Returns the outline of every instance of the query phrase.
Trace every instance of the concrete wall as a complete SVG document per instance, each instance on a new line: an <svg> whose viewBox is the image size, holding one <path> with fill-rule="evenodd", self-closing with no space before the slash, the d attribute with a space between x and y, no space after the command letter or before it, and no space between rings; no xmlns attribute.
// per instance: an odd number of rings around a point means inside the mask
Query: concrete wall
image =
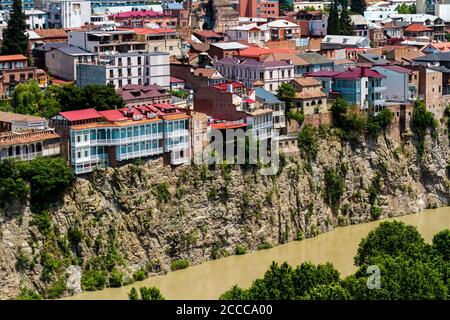
<svg viewBox="0 0 450 320"><path fill-rule="evenodd" d="M58 50L53 50L46 53L46 66L50 74L51 74L65 80L76 80L76 72L74 62L74 57L69 56L65 54Z"/></svg>

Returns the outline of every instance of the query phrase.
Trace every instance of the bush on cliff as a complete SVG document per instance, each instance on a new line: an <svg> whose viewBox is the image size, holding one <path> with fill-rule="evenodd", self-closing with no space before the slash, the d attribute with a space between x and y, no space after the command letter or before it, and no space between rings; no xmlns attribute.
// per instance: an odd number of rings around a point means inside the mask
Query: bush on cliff
<svg viewBox="0 0 450 320"><path fill-rule="evenodd" d="M164 296L163 296L158 288L154 287L141 287L139 290L141 297L140 299L139 299L139 295L136 289L136 288L133 287L128 294L129 300L160 300L165 300Z"/></svg>
<svg viewBox="0 0 450 320"><path fill-rule="evenodd" d="M424 154L424 141L427 130L431 130L433 132L437 126L436 121L432 112L426 111L425 103L421 100L417 100L414 105L412 118L411 121L411 126L413 131L416 135L417 140L416 141L416 146L419 158L422 158Z"/></svg>
<svg viewBox="0 0 450 320"><path fill-rule="evenodd" d="M185 259L180 259L172 261L171 266L171 270L174 271L184 269L188 267L189 267L189 261Z"/></svg>

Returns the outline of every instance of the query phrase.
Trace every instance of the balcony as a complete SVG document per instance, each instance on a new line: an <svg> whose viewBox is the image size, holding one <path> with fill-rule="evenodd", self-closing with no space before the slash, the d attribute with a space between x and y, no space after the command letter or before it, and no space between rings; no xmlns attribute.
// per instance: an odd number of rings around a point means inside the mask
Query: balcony
<svg viewBox="0 0 450 320"><path fill-rule="evenodd" d="M160 133L155 133L151 134L134 136L123 138L118 138L96 139L92 139L88 144L92 146L99 146L118 145L130 143L135 142L139 142L151 140L161 139L163 138L163 134L162 132ZM76 147L80 146L76 144L75 147Z"/></svg>
<svg viewBox="0 0 450 320"><path fill-rule="evenodd" d="M144 157L149 156L161 154L163 153L163 149L164 148L160 147L158 148L154 148L146 150L135 151L117 155L117 161L122 161L134 158Z"/></svg>
<svg viewBox="0 0 450 320"><path fill-rule="evenodd" d="M190 143L188 142L184 142L182 143L181 143L170 145L165 144L164 146L164 150L165 152L172 151L177 151L187 149L190 147Z"/></svg>
<svg viewBox="0 0 450 320"><path fill-rule="evenodd" d="M181 130L177 130L172 132L166 132L165 135L166 138L171 138L184 136L188 136L189 134L189 130L185 129Z"/></svg>

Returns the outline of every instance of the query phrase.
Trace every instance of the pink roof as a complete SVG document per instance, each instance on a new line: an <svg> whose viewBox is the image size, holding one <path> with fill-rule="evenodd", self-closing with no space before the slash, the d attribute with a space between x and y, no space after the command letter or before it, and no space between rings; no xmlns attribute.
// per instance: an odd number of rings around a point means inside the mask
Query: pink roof
<svg viewBox="0 0 450 320"><path fill-rule="evenodd" d="M137 34L145 35L152 34L174 33L176 32L176 30L168 28L160 28L156 29L144 28L132 28L134 29L130 29ZM127 30L126 28L122 28L121 30Z"/></svg>
<svg viewBox="0 0 450 320"><path fill-rule="evenodd" d="M60 116L61 115L69 121L73 122L74 121L86 120L100 118L103 116L98 112L94 109L90 108L89 109L85 109L77 110L72 111L60 112Z"/></svg>
<svg viewBox="0 0 450 320"><path fill-rule="evenodd" d="M132 11L122 12L115 14L112 15L112 17L123 18L131 18L150 17L156 17L163 16L163 14L162 13L151 10L143 10L139 11Z"/></svg>
<svg viewBox="0 0 450 320"><path fill-rule="evenodd" d="M364 77L377 78L385 78L385 76L375 71L368 68L361 68L357 67L355 68L351 68L346 71L334 76L334 78L349 79L356 79Z"/></svg>
<svg viewBox="0 0 450 320"><path fill-rule="evenodd" d="M244 100L244 102L249 103L255 103L255 100L248 98Z"/></svg>
<svg viewBox="0 0 450 320"><path fill-rule="evenodd" d="M99 111L99 112L106 120L114 122L116 121L127 120L128 118L123 115L123 113L118 110L108 110L106 111Z"/></svg>
<svg viewBox="0 0 450 320"><path fill-rule="evenodd" d="M184 83L185 81L181 79L174 77L171 76L170 79L170 83Z"/></svg>
<svg viewBox="0 0 450 320"><path fill-rule="evenodd" d="M404 73L411 74L414 72L412 70L396 65L386 65L381 67L400 73Z"/></svg>

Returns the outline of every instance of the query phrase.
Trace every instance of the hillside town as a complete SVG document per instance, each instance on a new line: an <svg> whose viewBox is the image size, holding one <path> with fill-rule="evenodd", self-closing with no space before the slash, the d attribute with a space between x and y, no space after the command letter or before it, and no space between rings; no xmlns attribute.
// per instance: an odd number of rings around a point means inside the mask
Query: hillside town
<svg viewBox="0 0 450 320"><path fill-rule="evenodd" d="M90 173L97 167L117 166L129 160L148 157L163 157L166 164L175 165L190 163L195 143L205 144L203 136L213 129L252 130L255 139L272 139L276 132L279 149L286 154L299 153L297 134L306 125L318 126L332 124L331 106L342 99L362 113L373 116L388 108L395 117L390 129L399 136L408 132L413 106L419 99L438 121L450 103L450 1L406 0L374 1L305 1L249 0L231 1L223 0L147 3L143 1L50 0L37 2L27 1L1 1L0 13L3 43L0 58L0 87L2 100L0 118L0 160L11 158L27 161L39 156L64 156L76 174ZM45 115L38 113L24 114L14 108L21 85L34 83L38 91L47 92L56 87L76 86L82 89L96 86L113 88L121 100L119 104L98 110L77 105ZM8 25L17 22L17 15L24 17L26 48L20 53L9 44Z"/></svg>

